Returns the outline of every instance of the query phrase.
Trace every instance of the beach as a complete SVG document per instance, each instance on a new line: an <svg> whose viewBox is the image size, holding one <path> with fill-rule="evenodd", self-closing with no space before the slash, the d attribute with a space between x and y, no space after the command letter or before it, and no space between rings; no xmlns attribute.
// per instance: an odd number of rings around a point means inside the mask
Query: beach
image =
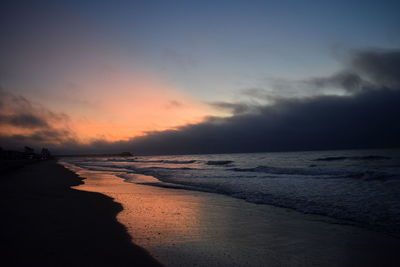
<svg viewBox="0 0 400 267"><path fill-rule="evenodd" d="M57 164L55 160L50 160L27 165L17 170L10 171L1 175L0 197L1 201L1 258L0 262L2 266L162 266L151 257L145 250L133 244L124 226L116 220L117 214L122 211L121 205L105 195L97 193L80 191L70 187L82 184L82 180L74 173Z"/></svg>
<svg viewBox="0 0 400 267"><path fill-rule="evenodd" d="M85 183L74 188L81 190L99 192L111 197L117 202L121 203L124 209L117 216L118 221L125 225L133 238L133 242L148 250L153 256L166 266L398 266L400 259L398 252L400 245L400 239L381 232L377 232L358 227L349 222L316 215L300 213L293 210L266 205L260 205L218 194L161 187L128 183L113 175L100 171L76 170L82 177L86 177ZM136 180L151 181L152 177L139 174Z"/></svg>
<svg viewBox="0 0 400 267"><path fill-rule="evenodd" d="M3 266L160 266L159 262L166 266L398 266L400 259L398 252L400 239L386 234L365 229L323 216L307 214L268 205L260 205L217 194L128 183L113 175L95 171L75 170L79 176L52 160L26 166L3 176L1 189L2 221L1 233ZM137 175L144 181L151 177Z"/></svg>
<svg viewBox="0 0 400 267"><path fill-rule="evenodd" d="M225 1L82 1L60 0L27 1L1 0L0 100L0 267L158 267L400 267L400 1Z"/></svg>

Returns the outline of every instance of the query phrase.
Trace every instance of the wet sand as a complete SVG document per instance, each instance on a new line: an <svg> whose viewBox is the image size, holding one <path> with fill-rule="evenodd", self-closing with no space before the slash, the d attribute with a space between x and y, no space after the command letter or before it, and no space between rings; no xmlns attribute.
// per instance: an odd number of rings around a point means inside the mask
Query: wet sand
<svg viewBox="0 0 400 267"><path fill-rule="evenodd" d="M133 244L125 227L116 220L116 215L122 211L122 206L103 194L72 189L71 186L76 186L82 184L82 180L75 174L53 161L46 161L25 166L17 170L1 174L0 187L0 198L1 218L0 231L1 249L0 266L161 266L145 250Z"/></svg>
<svg viewBox="0 0 400 267"><path fill-rule="evenodd" d="M400 239L388 235L349 225L344 222L321 216L304 214L290 210L271 206L254 204L222 195L128 183L112 175L93 171L79 171L80 175L87 177L85 184L75 187L80 190L99 192L112 197L123 206L124 210L118 214L117 219L126 226L135 243L143 247L166 266L366 266L400 266ZM146 181L149 177L142 176L141 180Z"/></svg>

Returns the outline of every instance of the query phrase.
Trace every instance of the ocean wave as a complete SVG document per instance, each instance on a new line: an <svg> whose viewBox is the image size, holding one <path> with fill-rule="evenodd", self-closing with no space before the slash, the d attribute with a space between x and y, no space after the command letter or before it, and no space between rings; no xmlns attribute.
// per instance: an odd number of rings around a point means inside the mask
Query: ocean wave
<svg viewBox="0 0 400 267"><path fill-rule="evenodd" d="M105 161L112 162L137 162L137 159L135 158L131 159L133 158L120 158L122 159L114 158L110 158L112 159L108 159Z"/></svg>
<svg viewBox="0 0 400 267"><path fill-rule="evenodd" d="M128 162L147 163L158 163L175 164L190 164L198 162L195 160L146 160L140 159L134 158L136 159L109 159L106 161L117 162Z"/></svg>
<svg viewBox="0 0 400 267"><path fill-rule="evenodd" d="M377 171L373 169L359 169L355 168L351 169L327 168L318 168L314 167L310 168L289 168L265 166L258 166L254 168L228 168L227 171L240 172L265 173L267 175L278 175L276 176L262 176L262 178L277 178L286 176L289 177L296 177L300 176L304 178L323 179L340 179L345 178L358 179L368 181L377 180L400 179L400 174L398 169L393 169L388 168ZM176 171L185 171L193 177L200 175L206 175L203 173L197 173L205 169L189 167L169 167L159 166L145 167L111 164L99 163L85 162L76 163L77 166L93 170L114 171L131 172L156 176L164 176L176 175ZM228 165L233 161L217 161L215 165ZM226 177L222 176L221 178L226 178L231 176L226 174ZM256 177L261 178L258 174ZM178 174L182 175L183 173Z"/></svg>
<svg viewBox="0 0 400 267"><path fill-rule="evenodd" d="M186 167L173 168L161 167L140 167L130 166L126 168L133 172L139 174L149 175L153 176L157 178L163 178L167 177L172 176L177 172L175 171L194 171L198 169Z"/></svg>
<svg viewBox="0 0 400 267"><path fill-rule="evenodd" d="M166 167L149 167L143 168L133 167L129 167L135 170L164 170L168 171L181 170L199 170L195 168L185 167L170 168Z"/></svg>
<svg viewBox="0 0 400 267"><path fill-rule="evenodd" d="M145 163L163 163L163 160L145 160L136 158L134 159L120 160L117 162L130 162Z"/></svg>
<svg viewBox="0 0 400 267"><path fill-rule="evenodd" d="M160 162L170 164L190 164L198 162L195 160L184 160L180 161L176 160L163 160Z"/></svg>
<svg viewBox="0 0 400 267"><path fill-rule="evenodd" d="M367 181L380 180L384 181L390 179L398 179L400 178L399 175L397 175L393 173L389 173L372 171L366 171L364 172L360 172L354 173L347 175L347 178L361 179Z"/></svg>
<svg viewBox="0 0 400 267"><path fill-rule="evenodd" d="M282 175L291 175L310 176L313 178L350 178L366 180L383 180L391 178L397 178L400 176L393 173L389 172L369 170L365 170L351 169L353 170L345 169L319 168L284 168L264 166L258 166L254 168L237 168L227 169L236 172L257 172L269 174Z"/></svg>
<svg viewBox="0 0 400 267"><path fill-rule="evenodd" d="M234 162L229 160L226 160L222 161L208 161L207 160L206 165L227 165L232 163Z"/></svg>
<svg viewBox="0 0 400 267"><path fill-rule="evenodd" d="M368 155L370 156L345 156L331 157L327 157L314 159L314 161L333 161L352 160L387 160L391 159L390 157L373 155Z"/></svg>
<svg viewBox="0 0 400 267"><path fill-rule="evenodd" d="M81 168L82 168L95 171L129 171L129 167L127 166L109 165L101 164L101 165L81 163L72 163L75 165Z"/></svg>
<svg viewBox="0 0 400 267"><path fill-rule="evenodd" d="M307 168L286 168L278 167L262 166L258 166L254 168L232 168L227 170L238 172L257 172L270 174L291 175L310 175L314 176L319 175L349 175L348 171L333 169L311 168L313 169Z"/></svg>

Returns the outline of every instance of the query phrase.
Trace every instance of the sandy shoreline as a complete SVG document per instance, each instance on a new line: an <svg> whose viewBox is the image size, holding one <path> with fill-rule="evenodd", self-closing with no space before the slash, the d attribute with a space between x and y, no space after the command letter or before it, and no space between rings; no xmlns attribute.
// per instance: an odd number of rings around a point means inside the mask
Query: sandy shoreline
<svg viewBox="0 0 400 267"><path fill-rule="evenodd" d="M117 216L118 220L126 226L135 243L143 247L166 266L398 266L400 262L398 251L400 247L400 239L383 234L352 226L340 224L341 222L321 216L303 214L298 212L266 205L259 205L217 194L174 189L170 189L127 183L115 176L93 171L79 171L80 175L88 178L83 185L75 187L80 190L100 192L113 198L123 206L124 210Z"/></svg>
<svg viewBox="0 0 400 267"><path fill-rule="evenodd" d="M1 213L1 254L0 265L5 266L160 266L144 249L133 244L123 225L119 223L115 218L122 209L121 205L115 202L109 197L102 194L76 190L69 187L82 184L81 180L77 175L52 161L47 161L29 165L12 172L2 173L0 191Z"/></svg>
<svg viewBox="0 0 400 267"><path fill-rule="evenodd" d="M266 205L259 205L217 194L163 188L127 183L115 176L93 171L80 171L80 175L87 177L84 185L77 175L52 161L29 165L19 170L2 175L0 191L2 215L0 232L2 248L1 266L160 266L151 256L167 266L394 266L398 266L400 262L398 251L400 239L356 227L338 224L322 216L308 215L289 210Z"/></svg>

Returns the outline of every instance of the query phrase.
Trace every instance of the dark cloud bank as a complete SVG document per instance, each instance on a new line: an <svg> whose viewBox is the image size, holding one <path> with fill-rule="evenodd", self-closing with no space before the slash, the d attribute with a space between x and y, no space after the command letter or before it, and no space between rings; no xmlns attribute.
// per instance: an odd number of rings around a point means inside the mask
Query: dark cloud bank
<svg viewBox="0 0 400 267"><path fill-rule="evenodd" d="M345 69L329 77L318 77L301 82L313 87L340 89L346 95L324 95L302 98L277 98L272 105L253 105L246 103L212 103L216 107L232 110L233 116L226 118L211 117L202 123L185 126L175 130L151 132L144 136L121 142L109 143L100 141L84 146L78 144L71 139L67 139L60 145L53 147L60 152L69 153L87 153L131 151L138 154L176 154L284 151L330 149L377 148L387 148L400 147L400 50L367 50L353 53ZM1 117L0 121L18 125L22 125L40 128L38 139L53 138L62 138L62 133L51 128L43 116L29 117L29 115L20 114L9 118ZM9 137L9 142L17 142L16 138ZM31 135L26 142L35 138ZM257 98L262 93L258 89Z"/></svg>
<svg viewBox="0 0 400 267"><path fill-rule="evenodd" d="M347 93L343 96L317 96L305 98L292 98L276 99L274 105L264 106L250 106L244 103L213 103L214 106L231 109L235 114L230 118L210 118L202 123L183 127L179 129L159 132L153 132L125 143L125 147L137 153L152 154L211 153L278 151L329 149L366 148L385 148L400 147L400 50L367 50L353 53L345 70L328 77L315 78L305 81L311 86L340 88Z"/></svg>

